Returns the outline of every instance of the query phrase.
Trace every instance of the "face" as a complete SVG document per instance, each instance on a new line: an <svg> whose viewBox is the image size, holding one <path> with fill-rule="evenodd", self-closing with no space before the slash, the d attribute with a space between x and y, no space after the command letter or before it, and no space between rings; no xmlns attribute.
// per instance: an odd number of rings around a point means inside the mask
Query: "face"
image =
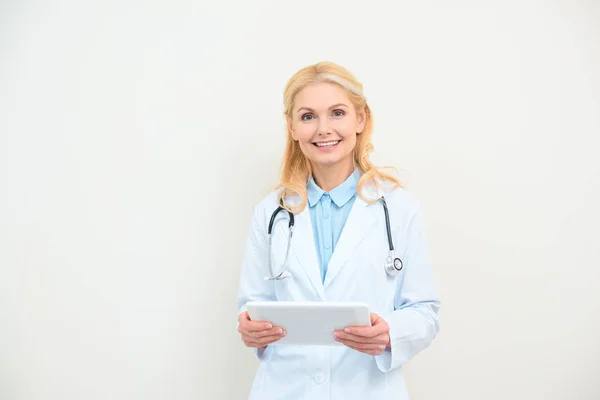
<svg viewBox="0 0 600 400"><path fill-rule="evenodd" d="M364 129L366 116L364 110L357 113L345 90L336 84L321 82L304 87L296 96L292 117L287 119L288 125L293 139L297 141L303 153L316 168L329 168L336 167L353 168L353 150L356 144L357 137Z"/></svg>

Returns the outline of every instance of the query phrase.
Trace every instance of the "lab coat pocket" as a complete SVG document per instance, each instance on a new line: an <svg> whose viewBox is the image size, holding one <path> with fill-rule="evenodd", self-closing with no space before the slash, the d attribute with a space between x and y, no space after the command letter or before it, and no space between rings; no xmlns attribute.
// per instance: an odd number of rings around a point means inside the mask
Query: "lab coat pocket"
<svg viewBox="0 0 600 400"><path fill-rule="evenodd" d="M268 362L272 357L275 350L275 346L274 344L270 344L265 347L264 350L257 350L260 354L258 358L262 362Z"/></svg>
<svg viewBox="0 0 600 400"><path fill-rule="evenodd" d="M287 278L282 280L274 280L275 293L277 301L290 301L294 300L290 297L290 285L293 285L292 278Z"/></svg>
<svg viewBox="0 0 600 400"><path fill-rule="evenodd" d="M275 351L275 345L270 344L262 351L258 350L260 363L253 385L254 386L252 392L261 393L264 389L265 381L268 377L269 371L271 369L270 362Z"/></svg>
<svg viewBox="0 0 600 400"><path fill-rule="evenodd" d="M383 241L381 237L376 238L371 238L368 244L369 251L364 251L356 260L356 275L352 279L357 301L367 301L372 312L379 313L393 310L397 283L403 271L395 276L388 275L385 269L385 262L389 252L387 242Z"/></svg>

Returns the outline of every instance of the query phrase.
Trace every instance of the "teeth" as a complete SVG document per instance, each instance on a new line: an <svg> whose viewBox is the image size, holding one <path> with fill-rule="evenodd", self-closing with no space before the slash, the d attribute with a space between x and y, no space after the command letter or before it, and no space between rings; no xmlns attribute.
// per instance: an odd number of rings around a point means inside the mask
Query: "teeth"
<svg viewBox="0 0 600 400"><path fill-rule="evenodd" d="M330 147L335 145L340 141L330 141L332 142L327 142L317 143L315 144L319 147Z"/></svg>

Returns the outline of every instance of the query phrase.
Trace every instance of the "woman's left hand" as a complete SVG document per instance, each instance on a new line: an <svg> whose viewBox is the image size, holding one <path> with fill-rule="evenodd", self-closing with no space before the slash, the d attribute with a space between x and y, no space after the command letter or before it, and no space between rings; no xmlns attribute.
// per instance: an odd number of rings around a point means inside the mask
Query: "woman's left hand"
<svg viewBox="0 0 600 400"><path fill-rule="evenodd" d="M381 317L377 314L371 313L371 327L361 326L354 326L348 327L343 330L334 331L334 336L335 340L357 351L372 355L380 355L389 346L390 340L388 323Z"/></svg>

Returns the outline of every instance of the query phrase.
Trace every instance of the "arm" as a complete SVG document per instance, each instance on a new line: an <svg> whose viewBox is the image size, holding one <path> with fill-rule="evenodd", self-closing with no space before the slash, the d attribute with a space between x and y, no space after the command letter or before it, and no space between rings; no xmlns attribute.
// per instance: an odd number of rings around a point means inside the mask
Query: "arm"
<svg viewBox="0 0 600 400"><path fill-rule="evenodd" d="M375 356L377 365L383 373L402 366L420 352L429 346L439 331L438 313L440 302L434 283L432 269L428 255L423 219L418 207L407 229L407 251L404 261L404 273L398 281L395 298L394 311L380 315L389 324L389 331L390 341L387 349L380 355Z"/></svg>
<svg viewBox="0 0 600 400"><path fill-rule="evenodd" d="M264 276L268 276L268 248L267 229L264 216L260 214L260 207L256 206L254 210L251 224L246 243L240 277L237 305L238 305L238 329L239 325L240 314L246 312L246 302L251 301L272 301L276 300L273 282L264 280ZM262 360L266 354L267 346L260 348L253 347L253 349L258 359Z"/></svg>

